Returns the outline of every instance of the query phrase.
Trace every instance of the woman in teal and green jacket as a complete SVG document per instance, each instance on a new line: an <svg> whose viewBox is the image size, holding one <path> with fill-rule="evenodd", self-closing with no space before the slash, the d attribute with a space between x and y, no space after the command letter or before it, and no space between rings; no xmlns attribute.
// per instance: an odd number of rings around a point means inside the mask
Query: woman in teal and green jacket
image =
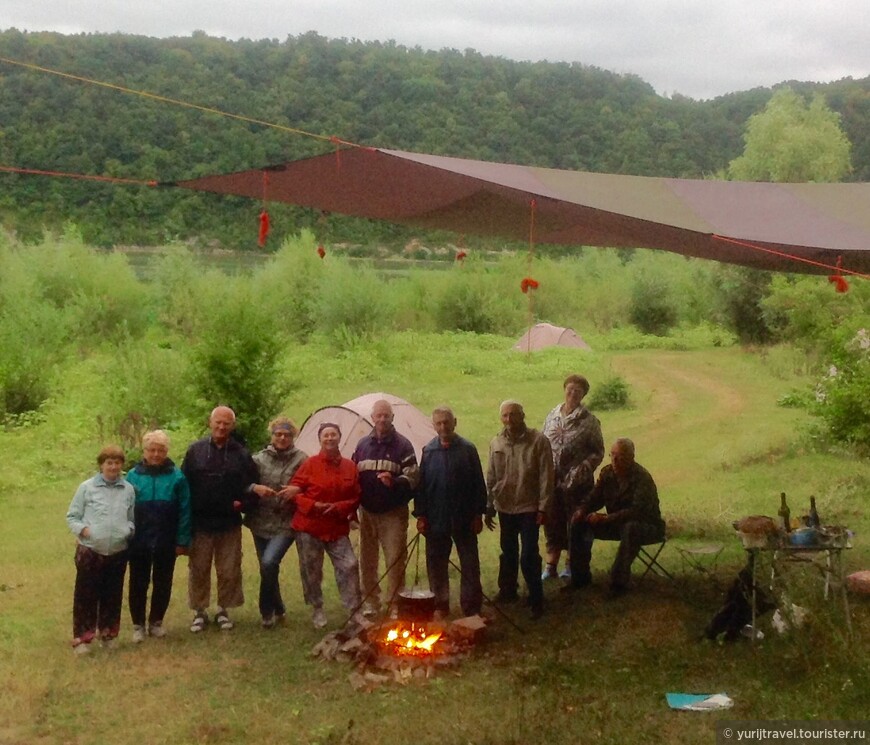
<svg viewBox="0 0 870 745"><path fill-rule="evenodd" d="M136 532L130 546L129 607L133 625L133 642L138 643L144 641L146 633L146 606L149 585L153 585L147 631L150 636L160 638L167 634L162 623L170 601L176 556L187 554L191 539L191 511L189 486L184 475L168 456L169 438L161 429L146 433L143 439L143 460L125 476L136 490L135 513Z"/></svg>

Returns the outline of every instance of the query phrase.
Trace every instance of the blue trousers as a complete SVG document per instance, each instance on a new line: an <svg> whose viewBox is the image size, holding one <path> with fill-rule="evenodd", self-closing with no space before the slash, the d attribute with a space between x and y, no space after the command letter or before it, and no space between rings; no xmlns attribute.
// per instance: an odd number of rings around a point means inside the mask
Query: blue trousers
<svg viewBox="0 0 870 745"><path fill-rule="evenodd" d="M500 532L500 554L498 583L500 592L506 597L516 595L518 587L518 570L521 570L527 586L529 605L533 608L541 607L543 603L543 586L541 577L542 561L538 546L539 532L536 512L513 514L499 512Z"/></svg>
<svg viewBox="0 0 870 745"><path fill-rule="evenodd" d="M259 610L262 618L268 618L275 614L282 615L286 612L280 589L279 582L280 563L295 540L295 534L284 534L273 537L267 538L252 534L258 558L260 570Z"/></svg>
<svg viewBox="0 0 870 745"><path fill-rule="evenodd" d="M470 529L455 531L451 534L430 534L426 536L426 560L430 589L435 595L436 609L449 612L449 559L453 545L456 546L460 569L460 605L465 616L478 614L481 610L482 594L477 535Z"/></svg>

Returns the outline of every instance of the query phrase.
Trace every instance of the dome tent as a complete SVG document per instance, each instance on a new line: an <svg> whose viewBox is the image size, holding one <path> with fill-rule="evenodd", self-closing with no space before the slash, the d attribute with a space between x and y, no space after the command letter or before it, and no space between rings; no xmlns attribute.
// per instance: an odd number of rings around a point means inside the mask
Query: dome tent
<svg viewBox="0 0 870 745"><path fill-rule="evenodd" d="M573 329L555 326L548 323L539 323L528 330L511 349L519 351L533 351L552 346L560 346L588 350L592 349Z"/></svg>
<svg viewBox="0 0 870 745"><path fill-rule="evenodd" d="M304 423L295 442L296 447L311 455L316 454L320 448L317 436L318 427L324 422L332 422L339 426L342 433L340 449L343 456L350 457L354 451L359 440L370 433L373 427L371 419L372 407L376 401L385 400L391 404L394 414L394 424L396 431L408 438L413 445L419 462L423 448L436 434L430 418L406 400L388 393L377 392L363 395L343 404L323 407L312 413Z"/></svg>

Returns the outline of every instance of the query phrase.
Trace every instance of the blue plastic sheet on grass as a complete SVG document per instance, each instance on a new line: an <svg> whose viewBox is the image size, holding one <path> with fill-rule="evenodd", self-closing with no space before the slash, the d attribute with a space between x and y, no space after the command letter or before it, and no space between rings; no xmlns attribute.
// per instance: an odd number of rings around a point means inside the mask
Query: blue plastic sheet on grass
<svg viewBox="0 0 870 745"><path fill-rule="evenodd" d="M730 708L733 704L733 700L724 693L710 694L695 694L670 692L666 694L667 701L670 708L682 710L697 711L712 711Z"/></svg>

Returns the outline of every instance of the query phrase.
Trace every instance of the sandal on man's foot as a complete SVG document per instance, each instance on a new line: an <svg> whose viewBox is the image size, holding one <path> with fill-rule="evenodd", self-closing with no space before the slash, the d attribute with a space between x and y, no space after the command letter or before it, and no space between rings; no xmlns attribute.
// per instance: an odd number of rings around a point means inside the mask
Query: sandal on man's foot
<svg viewBox="0 0 870 745"><path fill-rule="evenodd" d="M226 611L220 609L215 618L216 623L222 631L228 631L234 629L234 623L230 619Z"/></svg>
<svg viewBox="0 0 870 745"><path fill-rule="evenodd" d="M193 633L201 633L205 629L208 622L208 614L204 611L198 611L194 617L189 630Z"/></svg>

